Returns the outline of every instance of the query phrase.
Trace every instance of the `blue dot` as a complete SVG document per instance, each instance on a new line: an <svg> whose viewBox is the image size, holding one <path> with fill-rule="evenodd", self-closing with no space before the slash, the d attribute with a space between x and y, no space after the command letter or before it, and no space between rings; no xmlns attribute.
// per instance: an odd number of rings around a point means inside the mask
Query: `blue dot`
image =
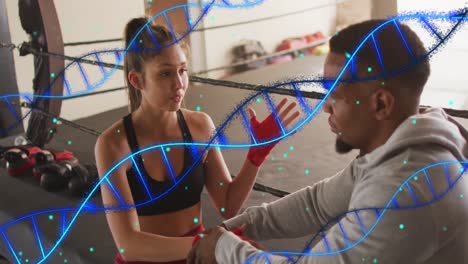
<svg viewBox="0 0 468 264"><path fill-rule="evenodd" d="M193 20L191 19L189 19L189 23L192 24L193 22Z"/></svg>

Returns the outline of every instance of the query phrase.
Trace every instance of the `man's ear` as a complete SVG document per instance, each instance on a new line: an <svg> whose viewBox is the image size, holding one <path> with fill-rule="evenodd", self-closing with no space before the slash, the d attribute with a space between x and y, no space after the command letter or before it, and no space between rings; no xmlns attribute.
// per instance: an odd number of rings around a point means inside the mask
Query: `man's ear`
<svg viewBox="0 0 468 264"><path fill-rule="evenodd" d="M395 102L396 98L395 97L391 92L386 89L378 89L373 93L371 97L371 101L372 109L377 120L383 120L387 119L391 116L395 109Z"/></svg>
<svg viewBox="0 0 468 264"><path fill-rule="evenodd" d="M142 82L142 74L134 70L130 70L127 77L128 79L130 84L135 88L139 90L141 90L143 89Z"/></svg>

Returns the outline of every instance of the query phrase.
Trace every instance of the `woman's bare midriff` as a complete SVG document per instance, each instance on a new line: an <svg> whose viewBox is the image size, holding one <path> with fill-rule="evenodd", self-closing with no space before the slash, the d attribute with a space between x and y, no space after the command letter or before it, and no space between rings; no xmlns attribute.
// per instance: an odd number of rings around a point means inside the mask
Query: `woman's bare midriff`
<svg viewBox="0 0 468 264"><path fill-rule="evenodd" d="M140 231L166 236L178 237L183 235L193 230L202 223L201 214L201 203L197 203L197 204L191 207L175 212L152 216L139 216ZM198 221L194 221L196 217Z"/></svg>

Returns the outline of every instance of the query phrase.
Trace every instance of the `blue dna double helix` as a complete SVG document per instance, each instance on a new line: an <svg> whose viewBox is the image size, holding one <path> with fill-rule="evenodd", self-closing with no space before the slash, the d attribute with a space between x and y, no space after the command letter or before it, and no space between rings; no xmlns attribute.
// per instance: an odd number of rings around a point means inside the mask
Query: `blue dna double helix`
<svg viewBox="0 0 468 264"><path fill-rule="evenodd" d="M252 263L252 261L260 259L266 263L271 263L270 255L278 255L287 257L291 263L296 263L301 257L326 256L342 253L355 247L367 238L382 220L384 216L394 210L409 210L424 207L436 202L446 197L450 192L468 171L468 160L458 161L454 160L431 164L415 172L406 179L401 185L397 187L394 193L387 203L381 207L354 209L343 213L335 217L322 227L309 241L302 252L262 252L246 260L245 263ZM333 225L338 225L344 242L342 247L336 246L334 248L328 243L326 231ZM356 238L356 231L350 236L342 224L342 219L355 219L361 230L360 237ZM415 189L419 192L423 192L421 188L427 188L432 195L431 197L426 197L416 194ZM324 247L310 248L319 241L323 241ZM363 221L364 218L369 221Z"/></svg>
<svg viewBox="0 0 468 264"><path fill-rule="evenodd" d="M254 7L264 2L266 0L211 0L211 1L199 3L191 3L173 6L158 13L149 19L145 25L140 29L125 50L119 49L97 51L80 56L79 59L67 64L65 68L59 73L52 76L53 79L43 94L36 94L29 93L0 95L0 106L4 105L9 108L11 114L14 120L12 124L4 124L5 128L0 130L0 134L5 134L19 125L30 114L31 109L24 115L14 109L10 99L18 97L32 104L34 98L60 99L73 97L85 94L94 91L105 83L113 74L117 70L117 66L122 64L124 57L127 52L143 52L138 47L138 40L145 31L152 37L154 48L150 49L145 49L144 51L158 50L167 48L183 40L193 31L212 8L221 8L234 9ZM149 26L153 20L163 18L167 27L174 36L173 41L164 45L160 45L152 33ZM177 35L169 17L172 12L179 12L183 11L187 25L187 30ZM96 62L100 70L101 75L95 80L91 77L99 74L94 71L90 75L81 61L92 61ZM52 86L57 82L63 82L64 90L62 95L51 95ZM71 82L67 76L80 76L79 80ZM110 64L115 66L111 68L104 66ZM192 13L196 17L190 17Z"/></svg>
<svg viewBox="0 0 468 264"><path fill-rule="evenodd" d="M299 88L301 85L322 84L331 80L300 80L281 83L264 88L250 96L242 102L237 107L218 128L213 137L206 143L189 143L179 142L156 145L143 149L126 157L114 165L96 184L85 199L81 203L79 207L44 211L28 215L17 219L0 227L3 239L18 263L21 263L16 253L16 249L8 238L6 230L21 222L31 223L36 231L36 236L39 252L38 263L43 263L61 243L81 213L109 210L123 210L157 201L177 186L200 160L205 152L210 148L245 148L253 146L260 146L280 140L297 131L312 119L339 82L345 81L341 79L344 73L350 66L354 58L359 55L362 45L371 43L376 49L376 56L380 57L378 47L375 43L374 35L387 26L393 26L399 29L397 21L414 20L424 23L427 27L438 39L435 45L430 48L427 54L418 58L413 56L413 62L395 71L383 71L382 75L372 77L375 79L384 78L410 68L426 59L446 41L466 19L467 9L459 12L448 14L412 14L396 17L387 21L369 33L349 56L349 58L340 73L331 85L325 85L328 91L323 99L315 106L310 106L303 97ZM127 161L131 161L138 168L137 164L134 160L134 156L150 150L160 151L168 168L172 168L165 153L167 148L182 147L186 146L193 148L194 162L177 178L173 178L173 184L162 193L154 194L147 189L150 199L142 203L129 205L125 203L109 179L114 170ZM273 139L266 141L257 140L253 135L246 117L245 109L250 103L254 103L260 96L264 103L275 116L281 128L281 135ZM296 98L306 114L289 130L281 126L271 98L269 92L274 88L287 87L295 92ZM59 237L52 246L44 249L37 224L35 219L43 215L57 212L62 220ZM108 207L104 206L101 207L91 204L90 198L102 184L113 190L114 194L120 202L119 206ZM245 137L251 143L239 143L229 142L226 135L228 127L235 122L239 122L245 126ZM434 23L438 20L443 20L452 23L451 29L445 32L438 30ZM383 215L387 207L379 208L379 217ZM401 41L407 46L405 38L401 33ZM326 254L336 254L343 251L330 252ZM408 47L408 53L412 53ZM363 81L357 79L351 81Z"/></svg>

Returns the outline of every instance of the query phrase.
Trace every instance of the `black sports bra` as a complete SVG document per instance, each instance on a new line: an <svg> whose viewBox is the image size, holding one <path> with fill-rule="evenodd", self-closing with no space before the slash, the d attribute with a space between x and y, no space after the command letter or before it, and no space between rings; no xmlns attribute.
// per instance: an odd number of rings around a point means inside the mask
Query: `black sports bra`
<svg viewBox="0 0 468 264"><path fill-rule="evenodd" d="M192 154L196 153L191 146L184 146L184 161L182 175L174 175L175 180L179 182L179 177L183 176L188 169L193 166L192 170L174 187L175 182L171 179L170 181L159 181L150 177L144 166L141 155L135 155L133 160L134 162L132 168L127 171L128 182L130 187L138 215L145 216L152 215L156 215L178 211L192 206L200 202L200 196L204 186L205 180L203 166L202 162L193 165L194 159ZM128 143L131 149L132 153L139 151L139 146L136 137L131 117L131 113L123 118L123 121L127 136ZM182 131L184 143L192 143L192 138L182 113L179 109L177 112L178 122Z"/></svg>

